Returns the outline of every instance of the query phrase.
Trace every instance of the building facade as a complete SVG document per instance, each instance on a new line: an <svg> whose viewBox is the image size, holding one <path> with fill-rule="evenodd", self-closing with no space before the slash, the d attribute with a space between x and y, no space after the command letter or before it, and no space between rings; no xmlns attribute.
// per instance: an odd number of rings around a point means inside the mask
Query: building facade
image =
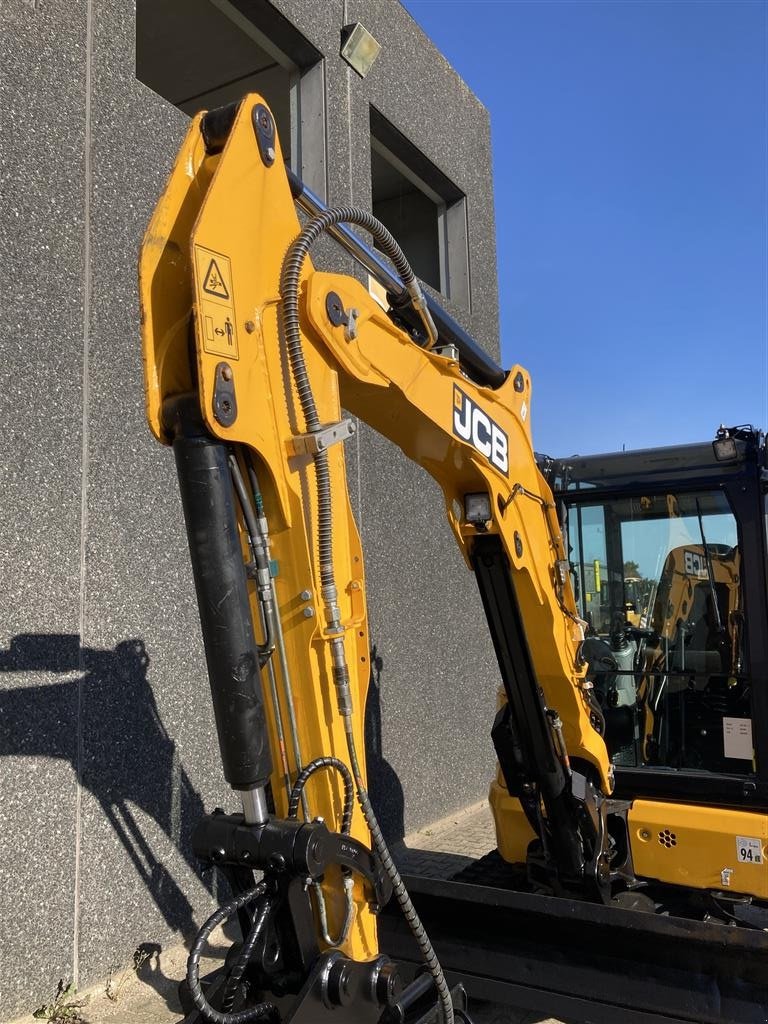
<svg viewBox="0 0 768 1024"><path fill-rule="evenodd" d="M498 316L488 113L396 0L99 0L7 0L0 11L5 49L0 89L4 118L0 268L4 317L0 397L2 501L0 659L0 1020L7 1021L51 999L59 977L85 988L126 962L140 943L170 944L196 928L212 907L211 882L199 877L188 845L191 828L205 807L235 805L221 775L172 453L153 442L145 424L136 276L139 243L192 112L259 90L272 106L290 164L321 198L371 208L398 236L420 277L486 349L498 353ZM350 486L365 546L374 672L368 716L370 783L391 838L483 797L492 771L490 734L498 675L476 589L445 524L442 499L433 483L386 441L362 426L347 453ZM382 47L365 78L344 61L339 49L360 22ZM325 250L320 266L351 269L341 256Z"/></svg>

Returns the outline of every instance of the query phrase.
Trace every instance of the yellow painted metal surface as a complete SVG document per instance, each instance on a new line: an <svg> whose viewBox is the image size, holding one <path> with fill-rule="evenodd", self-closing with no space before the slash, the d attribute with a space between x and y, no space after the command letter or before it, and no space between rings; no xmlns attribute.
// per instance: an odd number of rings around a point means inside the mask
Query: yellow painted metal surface
<svg viewBox="0 0 768 1024"><path fill-rule="evenodd" d="M750 812L703 806L635 800L628 816L631 849L635 871L638 876L694 888L749 893L761 899L768 899L768 869L766 865L766 850L768 846L768 815Z"/></svg>
<svg viewBox="0 0 768 1024"><path fill-rule="evenodd" d="M278 573L275 583L299 718L298 727L303 762L324 754L348 761L342 721L337 713L328 643L323 633L313 524L316 520L314 469L310 456L290 457L289 439L304 430L300 408L279 341L276 312L280 267L287 246L300 230L280 155L271 169L260 161L250 120L254 99L244 101L226 147L220 156L205 157L194 121L146 235L140 266L143 335L148 417L154 434L168 442L162 423L162 402L170 396L191 390L193 377L188 362L188 334L192 328L202 412L210 433L234 444L244 444L256 457ZM369 676L369 651L362 552L347 493L342 444L328 451L334 501L334 549L347 657L356 709L357 750L364 751L363 714ZM305 355L321 419L328 423L340 419L338 376L318 342L306 338ZM340 826L343 791L334 774L320 771L310 781L306 790L312 815L321 815L332 829ZM357 914L349 939L341 948L362 961L378 953L375 920L359 880L355 890ZM216 422L212 409L215 369L222 359L231 365L239 415L230 429ZM268 687L264 687L275 770L271 779L278 815L288 812L274 712ZM341 886L330 872L325 886L331 934L339 932L344 910ZM352 835L369 845L370 837L360 810L355 808ZM285 752L293 778L297 770L289 743ZM281 695L283 717L287 722L287 707ZM284 694L279 664L274 665ZM253 596L254 622L259 622Z"/></svg>
<svg viewBox="0 0 768 1024"><path fill-rule="evenodd" d="M511 863L525 863L527 858L527 850L530 843L536 836L522 809L519 799L510 795L499 772L499 777L491 783L489 795L489 802L493 815L496 833L497 847L503 859Z"/></svg>
<svg viewBox="0 0 768 1024"><path fill-rule="evenodd" d="M245 98L222 153L207 157L194 120L144 242L140 273L148 419L157 438L169 442L161 417L165 399L195 389L209 433L254 454L259 468L274 557L278 561L277 596L293 676L303 761L328 753L347 760L342 721L336 709L328 638L323 634L315 535L316 509L314 466L310 457L294 455L292 439L306 429L278 329L279 275L284 254L300 228L279 151L272 167L261 162L250 115L258 96ZM565 553L551 492L536 466L530 435L531 388L527 372L516 365L498 390L481 387L464 377L456 360L420 348L392 324L381 307L355 278L315 272L307 259L300 298L301 328L307 368L323 423L337 423L342 405L383 433L435 478L444 493L446 515L465 558L480 529L461 520L465 493L486 491L491 499L491 519L483 531L499 535L508 558L536 672L547 703L562 717L569 754L591 764L606 793L613 783L604 742L592 726L578 649L583 636L567 574L560 569ZM358 749L363 750L363 711L370 672L362 554L347 491L342 444L329 449L333 499L334 553L354 700ZM336 779L319 772L307 786L311 808L333 827L341 820L341 791ZM361 960L376 952L375 920L357 883L357 919L344 951ZM212 414L216 369L224 361L230 369L239 413L231 427L223 427ZM325 303L329 290L358 311L356 338L349 340L329 321ZM272 780L278 814L286 811L274 710L266 693L275 771ZM327 884L331 930L338 930L342 911L338 885ZM361 814L356 810L352 833L369 842ZM288 749L289 769L297 770Z"/></svg>
<svg viewBox="0 0 768 1024"><path fill-rule="evenodd" d="M314 273L307 282L305 304L307 319L339 364L342 404L397 444L407 456L427 470L442 488L448 520L465 558L478 529L460 520L465 493L488 491L491 500L492 518L484 532L500 535L509 562L537 676L549 707L556 708L563 721L566 743L571 757L579 757L592 764L606 793L613 787L605 744L590 722L590 711L583 686L585 669L578 661L578 648L583 637L567 575L559 581L557 563L566 556L551 493L536 464L530 437L530 381L524 368L513 365L504 384L496 390L481 387L464 377L455 361L414 345L406 335L394 327L384 311L358 281L336 275ZM484 452L456 432L457 394L465 411L467 401L488 423L505 437L509 463L503 472ZM358 338L347 342L342 327L333 327L325 312L325 298L329 290L336 291L345 306L357 309ZM519 376L522 385L518 391L514 380Z"/></svg>
<svg viewBox="0 0 768 1024"><path fill-rule="evenodd" d="M162 197L154 212L143 241L139 269L139 281L146 405L149 424L155 437L168 443L169 438L162 424L161 406L165 397L192 391L192 378L186 348L192 308L192 274L190 262L189 238L202 200L209 185L216 159L207 158L200 132L200 114L191 121Z"/></svg>

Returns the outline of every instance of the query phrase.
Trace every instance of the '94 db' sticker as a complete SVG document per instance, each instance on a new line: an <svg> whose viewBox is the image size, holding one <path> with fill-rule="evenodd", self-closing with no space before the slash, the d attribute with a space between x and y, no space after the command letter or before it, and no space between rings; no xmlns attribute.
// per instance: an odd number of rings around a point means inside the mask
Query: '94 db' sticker
<svg viewBox="0 0 768 1024"><path fill-rule="evenodd" d="M763 857L762 844L761 839L737 836L736 838L737 858L738 862L742 863L759 864L763 864Z"/></svg>

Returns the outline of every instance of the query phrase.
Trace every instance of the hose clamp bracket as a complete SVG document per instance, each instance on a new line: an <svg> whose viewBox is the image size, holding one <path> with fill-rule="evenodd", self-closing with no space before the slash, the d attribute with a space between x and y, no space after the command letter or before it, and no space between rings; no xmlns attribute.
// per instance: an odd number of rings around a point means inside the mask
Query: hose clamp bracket
<svg viewBox="0 0 768 1024"><path fill-rule="evenodd" d="M336 443L345 441L354 435L356 431L356 423L350 419L346 418L337 423L326 425L317 431L295 436L288 441L289 456L312 455L324 451L331 447Z"/></svg>

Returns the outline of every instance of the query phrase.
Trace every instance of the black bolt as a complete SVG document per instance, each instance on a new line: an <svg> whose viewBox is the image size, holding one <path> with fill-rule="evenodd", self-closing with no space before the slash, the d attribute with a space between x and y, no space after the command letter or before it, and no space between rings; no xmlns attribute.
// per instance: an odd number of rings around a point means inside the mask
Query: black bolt
<svg viewBox="0 0 768 1024"><path fill-rule="evenodd" d="M517 557L521 557L523 553L523 545L519 533L515 532L514 537L514 542L515 550Z"/></svg>
<svg viewBox="0 0 768 1024"><path fill-rule="evenodd" d="M513 382L514 390L521 393L524 389L524 379L522 373L518 371L518 373L516 374Z"/></svg>

